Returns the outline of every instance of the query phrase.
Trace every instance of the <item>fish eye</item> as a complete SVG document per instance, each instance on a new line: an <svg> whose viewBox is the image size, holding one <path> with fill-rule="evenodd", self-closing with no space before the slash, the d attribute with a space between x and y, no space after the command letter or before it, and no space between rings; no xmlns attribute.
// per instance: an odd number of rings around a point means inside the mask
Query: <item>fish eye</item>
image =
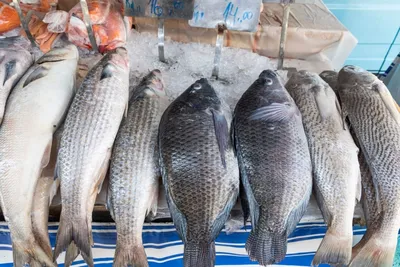
<svg viewBox="0 0 400 267"><path fill-rule="evenodd" d="M272 79L268 78L265 80L265 84L268 85L272 85L273 83Z"/></svg>
<svg viewBox="0 0 400 267"><path fill-rule="evenodd" d="M202 85L198 83L195 83L193 87L193 89L198 90L200 90L202 87Z"/></svg>

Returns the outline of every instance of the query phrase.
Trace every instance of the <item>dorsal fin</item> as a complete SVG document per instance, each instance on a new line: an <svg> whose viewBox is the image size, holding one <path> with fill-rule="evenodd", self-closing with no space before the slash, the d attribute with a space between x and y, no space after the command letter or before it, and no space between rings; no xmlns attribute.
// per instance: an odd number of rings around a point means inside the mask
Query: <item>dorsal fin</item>
<svg viewBox="0 0 400 267"><path fill-rule="evenodd" d="M28 77L25 81L23 87L25 87L34 81L44 77L48 74L49 70L46 67L42 66L38 66Z"/></svg>

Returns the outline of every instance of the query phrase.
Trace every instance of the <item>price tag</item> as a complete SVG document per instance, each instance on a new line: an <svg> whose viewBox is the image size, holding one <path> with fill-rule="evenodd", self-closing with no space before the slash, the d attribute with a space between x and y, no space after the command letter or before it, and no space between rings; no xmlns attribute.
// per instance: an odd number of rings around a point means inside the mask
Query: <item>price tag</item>
<svg viewBox="0 0 400 267"><path fill-rule="evenodd" d="M124 0L125 10L125 16L144 17L152 17L162 19L184 19L189 20L193 18L194 0Z"/></svg>
<svg viewBox="0 0 400 267"><path fill-rule="evenodd" d="M224 23L228 30L245 31L253 32L257 30L257 26L259 21L260 11L262 0L195 0L194 12L193 19L189 21L190 26L205 28L216 28L218 24Z"/></svg>

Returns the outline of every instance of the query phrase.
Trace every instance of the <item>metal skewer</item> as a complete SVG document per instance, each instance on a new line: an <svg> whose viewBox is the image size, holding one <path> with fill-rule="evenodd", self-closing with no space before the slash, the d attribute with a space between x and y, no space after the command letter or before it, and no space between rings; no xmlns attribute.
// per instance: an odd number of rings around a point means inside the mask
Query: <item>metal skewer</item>
<svg viewBox="0 0 400 267"><path fill-rule="evenodd" d="M280 37L279 53L278 66L278 70L282 70L283 68L283 64L285 53L285 49L287 34L288 24L290 13L290 3L293 1L290 1L284 5L283 18L282 22L281 39Z"/></svg>
<svg viewBox="0 0 400 267"><path fill-rule="evenodd" d="M32 47L38 47L37 43L36 42L29 29L28 22L26 18L23 15L22 11L20 7L20 0L13 0L13 4L17 12L20 19L21 25L25 32L32 45ZM30 18L32 13L30 10L27 17L29 17Z"/></svg>
<svg viewBox="0 0 400 267"><path fill-rule="evenodd" d="M165 34L164 29L165 31L164 23L164 19L159 19L158 30L158 44L159 60L162 62L166 62L165 58L164 49L164 42Z"/></svg>
<svg viewBox="0 0 400 267"><path fill-rule="evenodd" d="M224 34L226 29L226 25L222 24L220 24L217 26L218 32L216 43L215 54L213 68L212 72L212 76L218 79L219 73L219 67L222 53L222 49L224 40Z"/></svg>
<svg viewBox="0 0 400 267"><path fill-rule="evenodd" d="M92 47L92 50L98 51L98 47L94 35L90 18L88 7L86 0L80 0L80 4L82 9L84 22L86 26L88 34L89 39Z"/></svg>

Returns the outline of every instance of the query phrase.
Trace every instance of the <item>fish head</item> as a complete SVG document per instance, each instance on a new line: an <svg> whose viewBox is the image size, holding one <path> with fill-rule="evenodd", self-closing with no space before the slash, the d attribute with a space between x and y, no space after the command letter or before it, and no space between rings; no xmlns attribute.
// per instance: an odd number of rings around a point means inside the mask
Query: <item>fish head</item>
<svg viewBox="0 0 400 267"><path fill-rule="evenodd" d="M371 73L360 67L351 65L350 65L343 67L341 71L339 73L338 82L342 84L356 84L365 85L370 84L376 81L377 77Z"/></svg>
<svg viewBox="0 0 400 267"><path fill-rule="evenodd" d="M258 80L254 83L257 93L261 95L263 98L268 99L268 102L273 103L282 103L287 102L290 97L282 83L278 75L275 71L271 70L264 70L259 76Z"/></svg>
<svg viewBox="0 0 400 267"><path fill-rule="evenodd" d="M129 61L127 49L123 47L119 47L107 53L95 67L98 72L100 81L104 79L112 78L117 80L123 83L125 83L129 75Z"/></svg>
<svg viewBox="0 0 400 267"><path fill-rule="evenodd" d="M118 68L124 71L128 71L129 69L129 61L128 52L126 48L124 47L119 47L115 49L108 53L109 58L109 62L113 64Z"/></svg>
<svg viewBox="0 0 400 267"><path fill-rule="evenodd" d="M152 96L156 95L157 96L166 96L165 86L164 83L162 75L160 70L156 69L152 71L143 79L142 84L146 89L144 91L146 95Z"/></svg>
<svg viewBox="0 0 400 267"><path fill-rule="evenodd" d="M219 110L220 108L221 102L215 90L206 78L202 78L190 86L181 96L181 100L183 101L191 107L197 110L205 110L212 109Z"/></svg>
<svg viewBox="0 0 400 267"><path fill-rule="evenodd" d="M15 85L17 81L16 77L23 74L26 69L33 63L33 59L30 53L26 50L16 50L5 49L0 51L0 88L4 87L11 88Z"/></svg>

